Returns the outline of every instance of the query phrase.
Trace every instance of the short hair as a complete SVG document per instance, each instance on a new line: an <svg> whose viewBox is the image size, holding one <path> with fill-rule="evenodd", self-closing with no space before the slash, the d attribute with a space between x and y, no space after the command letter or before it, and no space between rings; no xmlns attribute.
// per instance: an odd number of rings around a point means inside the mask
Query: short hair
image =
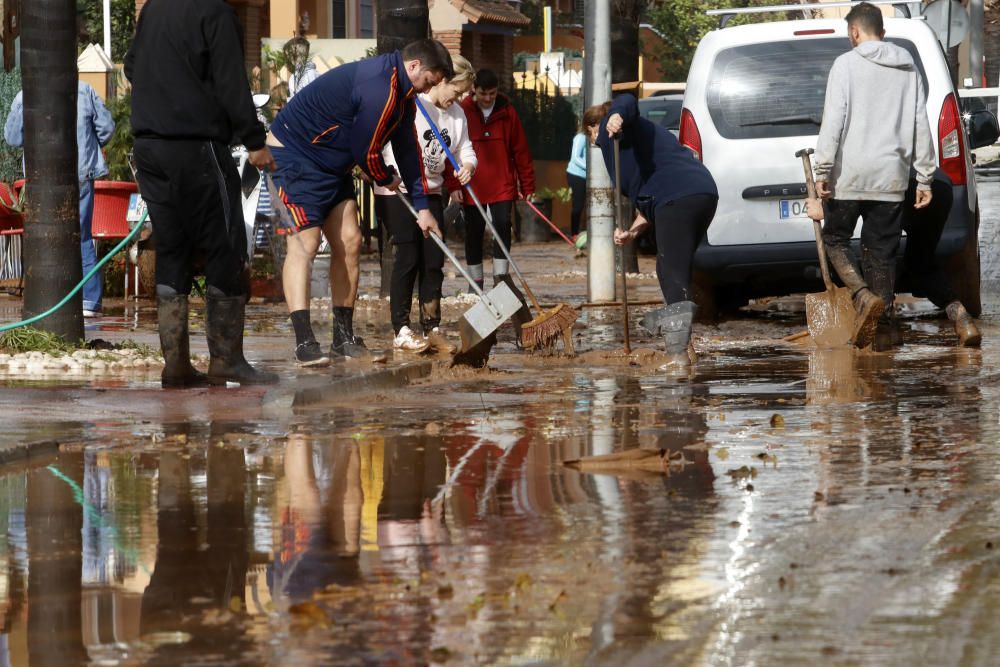
<svg viewBox="0 0 1000 667"><path fill-rule="evenodd" d="M612 102L608 101L601 104L598 104L590 107L585 110L583 116L583 123L584 129L600 124L610 108Z"/></svg>
<svg viewBox="0 0 1000 667"><path fill-rule="evenodd" d="M423 69L442 73L443 77L449 79L454 76L453 63L450 53L439 41L431 39L420 39L407 44L402 50L401 54L404 61L420 60Z"/></svg>
<svg viewBox="0 0 1000 667"><path fill-rule="evenodd" d="M491 90L499 87L499 78L495 71L486 68L482 68L476 74L476 81L475 86L484 90Z"/></svg>
<svg viewBox="0 0 1000 667"><path fill-rule="evenodd" d="M454 55L452 58L454 75L448 79L450 83L457 84L469 83L474 85L477 79L475 70L469 61L464 57L460 55Z"/></svg>
<svg viewBox="0 0 1000 667"><path fill-rule="evenodd" d="M848 13L845 18L849 26L854 26L869 35L878 36L882 35L884 31L883 15L879 8L867 2L861 2L853 7Z"/></svg>
<svg viewBox="0 0 1000 667"><path fill-rule="evenodd" d="M309 57L310 47L309 41L305 38L297 35L285 43L283 47L283 52L290 66L290 70L305 64Z"/></svg>

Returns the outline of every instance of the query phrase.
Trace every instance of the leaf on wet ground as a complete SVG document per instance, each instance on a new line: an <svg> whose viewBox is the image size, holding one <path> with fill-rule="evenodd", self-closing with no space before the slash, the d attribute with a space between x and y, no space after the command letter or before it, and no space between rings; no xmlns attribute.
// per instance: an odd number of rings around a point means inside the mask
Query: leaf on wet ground
<svg viewBox="0 0 1000 667"><path fill-rule="evenodd" d="M555 611L559 604L569 598L565 590L561 590L555 598L548 607L549 611Z"/></svg>
<svg viewBox="0 0 1000 667"><path fill-rule="evenodd" d="M515 579L514 584L514 588L517 590L523 590L531 586L533 582L532 577L527 573L519 573Z"/></svg>
<svg viewBox="0 0 1000 667"><path fill-rule="evenodd" d="M719 460L723 461L727 460L729 456L729 452L728 448L722 447L715 450L715 455Z"/></svg>
<svg viewBox="0 0 1000 667"><path fill-rule="evenodd" d="M778 461L777 457L773 455L766 452L761 452L755 456L765 464L771 463L772 465L776 466Z"/></svg>
<svg viewBox="0 0 1000 667"><path fill-rule="evenodd" d="M625 472L635 471L668 474L674 469L684 467L693 462L686 458L683 452L671 452L667 450L638 448L615 453L582 457L578 459L567 460L562 463L567 466L583 472L618 474Z"/></svg>
<svg viewBox="0 0 1000 667"><path fill-rule="evenodd" d="M740 468L733 469L726 471L726 474L731 477L734 481L754 479L758 476L758 471L756 467L741 466Z"/></svg>
<svg viewBox="0 0 1000 667"><path fill-rule="evenodd" d="M773 414L770 419L770 426L773 428L784 428L785 424L785 420L781 415L777 414Z"/></svg>
<svg viewBox="0 0 1000 667"><path fill-rule="evenodd" d="M432 436L438 436L441 432L441 425L438 423L433 421L426 424L425 429L426 434Z"/></svg>
<svg viewBox="0 0 1000 667"><path fill-rule="evenodd" d="M454 591L453 587L449 584L445 584L438 587L437 592L438 597L442 599L449 599L453 597Z"/></svg>
<svg viewBox="0 0 1000 667"><path fill-rule="evenodd" d="M446 647L436 647L430 650L430 658L433 663L444 663L449 661L452 657L452 652Z"/></svg>

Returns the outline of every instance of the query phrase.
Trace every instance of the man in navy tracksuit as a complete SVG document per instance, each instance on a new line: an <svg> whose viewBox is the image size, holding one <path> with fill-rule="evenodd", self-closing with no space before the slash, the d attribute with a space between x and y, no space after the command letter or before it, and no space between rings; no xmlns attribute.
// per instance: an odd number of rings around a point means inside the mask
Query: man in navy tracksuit
<svg viewBox="0 0 1000 667"><path fill-rule="evenodd" d="M274 180L299 232L287 242L287 254L283 269L284 291L296 337L295 361L302 366L324 366L330 359L315 340L310 321L309 274L323 234L331 247L330 281L333 305L333 340L329 355L360 358L368 354L362 339L353 334L353 308L358 289L361 237L352 173L356 164L374 182L395 191L402 181L384 162L381 151L390 141L409 194L419 214L418 223L425 235L438 227L427 205L414 126L416 109L413 98L452 74L452 60L446 48L434 39L413 42L400 51L342 65L324 74L295 96L274 120L267 142L278 165Z"/></svg>

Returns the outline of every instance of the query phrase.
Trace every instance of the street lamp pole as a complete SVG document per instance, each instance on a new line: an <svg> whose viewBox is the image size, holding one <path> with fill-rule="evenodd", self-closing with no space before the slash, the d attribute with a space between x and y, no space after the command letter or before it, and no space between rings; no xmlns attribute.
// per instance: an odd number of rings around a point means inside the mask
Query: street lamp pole
<svg viewBox="0 0 1000 667"><path fill-rule="evenodd" d="M615 225L612 181L604 163L601 151L597 146L590 146L587 155L587 215L588 253L588 297L591 302L609 302L615 299L616 274L613 235ZM611 41L610 0L597 0L585 3L585 79L584 86L585 108L609 100L611 96Z"/></svg>
<svg viewBox="0 0 1000 667"><path fill-rule="evenodd" d="M113 60L111 42L111 0L103 0L103 23L104 45L104 50L109 59Z"/></svg>

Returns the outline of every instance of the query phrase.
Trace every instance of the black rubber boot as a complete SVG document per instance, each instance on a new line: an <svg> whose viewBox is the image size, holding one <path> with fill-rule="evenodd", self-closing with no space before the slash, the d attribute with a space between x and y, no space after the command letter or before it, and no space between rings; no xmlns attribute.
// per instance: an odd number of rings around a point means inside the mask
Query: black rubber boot
<svg viewBox="0 0 1000 667"><path fill-rule="evenodd" d="M225 385L228 381L246 385L277 384L279 380L278 374L257 370L246 361L243 350L243 336L245 317L245 296L220 296L209 293L206 297L206 331L211 360L208 372L208 382L214 385Z"/></svg>
<svg viewBox="0 0 1000 667"><path fill-rule="evenodd" d="M502 282L507 284L513 293L522 304L521 308L511 316L510 321L514 329L516 340L516 344L518 348L522 348L522 329L524 325L532 320L532 315L524 295L516 285L512 277L508 274L494 275L494 287Z"/></svg>
<svg viewBox="0 0 1000 667"><path fill-rule="evenodd" d="M666 353L668 357L664 370L686 371L695 360L691 337L692 324L698 309L696 303L689 301L682 301L647 313L642 317L641 325L654 336L663 336Z"/></svg>
<svg viewBox="0 0 1000 667"><path fill-rule="evenodd" d="M165 363L161 376L161 387L166 388L180 388L206 386L208 382L207 376L194 368L190 360L188 316L188 297L184 295L159 295L158 300L158 328L161 347Z"/></svg>

